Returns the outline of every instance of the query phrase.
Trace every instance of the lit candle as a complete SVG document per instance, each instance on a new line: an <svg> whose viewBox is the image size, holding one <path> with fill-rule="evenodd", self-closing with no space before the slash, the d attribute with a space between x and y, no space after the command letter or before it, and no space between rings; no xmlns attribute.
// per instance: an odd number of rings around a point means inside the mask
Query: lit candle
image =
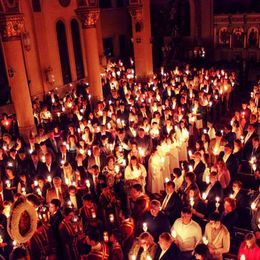
<svg viewBox="0 0 260 260"><path fill-rule="evenodd" d="M207 193L204 192L202 195L203 200L206 200L207 196Z"/></svg>
<svg viewBox="0 0 260 260"><path fill-rule="evenodd" d="M3 239L1 235L0 236L0 243L3 243Z"/></svg>
<svg viewBox="0 0 260 260"><path fill-rule="evenodd" d="M16 247L17 245L18 244L16 240L14 240L12 244L13 244L13 247Z"/></svg>
<svg viewBox="0 0 260 260"><path fill-rule="evenodd" d="M136 256L134 255L132 255L131 258L131 260L136 260Z"/></svg>
<svg viewBox="0 0 260 260"><path fill-rule="evenodd" d="M115 172L118 173L120 172L120 168L119 165L116 165L115 168Z"/></svg>
<svg viewBox="0 0 260 260"><path fill-rule="evenodd" d="M191 173L193 170L193 166L191 165L189 165L188 168Z"/></svg>
<svg viewBox="0 0 260 260"><path fill-rule="evenodd" d="M251 204L251 208L252 210L256 210L256 202L252 202Z"/></svg>
<svg viewBox="0 0 260 260"><path fill-rule="evenodd" d="M240 257L240 260L246 260L246 258L244 254L243 253Z"/></svg>
<svg viewBox="0 0 260 260"><path fill-rule="evenodd" d="M115 218L114 220L114 214L109 214L109 221L112 223L114 223Z"/></svg>
<svg viewBox="0 0 260 260"><path fill-rule="evenodd" d="M210 182L210 176L208 174L206 177L206 183L209 184Z"/></svg>
<svg viewBox="0 0 260 260"><path fill-rule="evenodd" d="M52 182L52 178L49 174L47 177L47 181L51 183Z"/></svg>
<svg viewBox="0 0 260 260"><path fill-rule="evenodd" d="M108 242L109 241L109 237L108 232L105 231L103 234L103 238L105 242Z"/></svg>
<svg viewBox="0 0 260 260"><path fill-rule="evenodd" d="M141 157L144 157L145 156L145 152L143 148L139 147L138 146L138 150Z"/></svg>
<svg viewBox="0 0 260 260"><path fill-rule="evenodd" d="M39 187L36 189L36 193L37 192L39 196L42 196L42 193Z"/></svg>
<svg viewBox="0 0 260 260"><path fill-rule="evenodd" d="M90 185L90 180L88 179L87 178L86 183L87 188L90 188L91 184Z"/></svg>
<svg viewBox="0 0 260 260"><path fill-rule="evenodd" d="M12 162L8 162L7 165L9 167L13 167L13 163Z"/></svg>
<svg viewBox="0 0 260 260"><path fill-rule="evenodd" d="M215 204L217 212L218 210L218 209L220 205L219 201L220 203L220 198L218 197L215 198L216 203Z"/></svg>
<svg viewBox="0 0 260 260"><path fill-rule="evenodd" d="M147 223L145 221L143 224L143 231L146 232L147 232L148 228Z"/></svg>
<svg viewBox="0 0 260 260"><path fill-rule="evenodd" d="M96 217L96 213L94 209L91 209L91 215L94 220Z"/></svg>
<svg viewBox="0 0 260 260"><path fill-rule="evenodd" d="M23 187L21 189L22 194L25 195L26 195L26 189L27 188Z"/></svg>
<svg viewBox="0 0 260 260"><path fill-rule="evenodd" d="M206 245L208 244L208 240L204 235L202 238L203 243Z"/></svg>
<svg viewBox="0 0 260 260"><path fill-rule="evenodd" d="M6 180L6 184L7 188L10 188L11 187L11 183L10 180Z"/></svg>
<svg viewBox="0 0 260 260"><path fill-rule="evenodd" d="M188 150L188 154L190 158L192 155L192 151L190 150Z"/></svg>
<svg viewBox="0 0 260 260"><path fill-rule="evenodd" d="M87 153L88 153L88 156L91 156L91 150L89 149Z"/></svg>
<svg viewBox="0 0 260 260"><path fill-rule="evenodd" d="M44 154L41 158L42 162L45 163L46 162L46 158Z"/></svg>
<svg viewBox="0 0 260 260"><path fill-rule="evenodd" d="M165 183L167 183L171 180L170 179L166 177L165 179Z"/></svg>
<svg viewBox="0 0 260 260"><path fill-rule="evenodd" d="M194 205L194 198L192 196L190 199L190 204L192 208Z"/></svg>
<svg viewBox="0 0 260 260"><path fill-rule="evenodd" d="M72 206L72 202L70 201L71 200L67 201L68 208L69 206L71 209Z"/></svg>

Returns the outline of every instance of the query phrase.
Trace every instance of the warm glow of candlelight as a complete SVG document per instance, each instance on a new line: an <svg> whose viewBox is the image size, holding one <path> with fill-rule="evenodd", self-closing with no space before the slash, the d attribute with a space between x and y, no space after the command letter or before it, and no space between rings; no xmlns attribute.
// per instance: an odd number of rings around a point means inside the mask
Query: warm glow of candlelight
<svg viewBox="0 0 260 260"><path fill-rule="evenodd" d="M143 231L146 232L147 232L148 228L147 223L145 221L143 224Z"/></svg>
<svg viewBox="0 0 260 260"><path fill-rule="evenodd" d="M115 217L114 219L114 214L109 214L109 221L112 223L114 223Z"/></svg>
<svg viewBox="0 0 260 260"><path fill-rule="evenodd" d="M91 180L86 179L88 180L85 181L86 183L87 188L90 188L90 184L91 186L90 181Z"/></svg>
<svg viewBox="0 0 260 260"><path fill-rule="evenodd" d="M206 245L208 244L208 240L204 235L202 238L203 243Z"/></svg>

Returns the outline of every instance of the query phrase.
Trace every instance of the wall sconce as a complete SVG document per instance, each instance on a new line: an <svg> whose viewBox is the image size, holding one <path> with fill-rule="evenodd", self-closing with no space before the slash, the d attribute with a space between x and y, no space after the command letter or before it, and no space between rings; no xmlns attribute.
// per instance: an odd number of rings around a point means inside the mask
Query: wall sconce
<svg viewBox="0 0 260 260"><path fill-rule="evenodd" d="M25 31L27 32L22 33L22 40L24 48L26 51L30 51L31 49L31 41L29 32Z"/></svg>
<svg viewBox="0 0 260 260"><path fill-rule="evenodd" d="M53 70L51 66L47 66L49 67L45 70L46 77L46 81L51 85L54 85L55 81L55 77L53 73Z"/></svg>
<svg viewBox="0 0 260 260"><path fill-rule="evenodd" d="M7 72L9 77L12 78L13 78L15 74L15 70L10 66L8 66L8 68Z"/></svg>

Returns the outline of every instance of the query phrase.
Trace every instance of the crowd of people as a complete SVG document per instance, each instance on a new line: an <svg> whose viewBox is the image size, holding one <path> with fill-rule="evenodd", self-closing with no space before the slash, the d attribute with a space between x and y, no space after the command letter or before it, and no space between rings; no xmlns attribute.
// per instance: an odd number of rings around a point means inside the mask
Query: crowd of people
<svg viewBox="0 0 260 260"><path fill-rule="evenodd" d="M104 100L93 100L87 83L82 82L73 87L63 96L59 96L55 90L49 92L42 102L38 99L33 100L33 110L37 132L32 132L28 141L20 137L15 116L2 115L1 122L0 157L0 249L2 258L19 259L127 259L135 260L154 259L197 259L201 260L222 259L225 254L238 254L238 259L260 259L260 254L257 241L260 237L259 186L260 175L259 170L260 149L259 142L259 106L260 86L254 86L249 102L243 102L223 128L220 122L222 117L236 102L233 93L237 83L236 73L223 70L196 68L189 65L166 72L163 68L151 78L137 83L133 67L127 68L120 62L109 62L105 72L101 74ZM25 242L14 240L9 231L15 218L15 210L26 201L37 211L37 227ZM24 238L32 225L32 218L27 211L17 231ZM239 178L244 175L254 179L253 184L249 187ZM237 230L247 231L237 246Z"/></svg>

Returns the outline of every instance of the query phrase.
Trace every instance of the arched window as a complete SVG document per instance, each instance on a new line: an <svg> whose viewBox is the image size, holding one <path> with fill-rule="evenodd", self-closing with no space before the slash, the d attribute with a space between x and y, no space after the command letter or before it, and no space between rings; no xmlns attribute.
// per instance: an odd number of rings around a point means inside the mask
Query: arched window
<svg viewBox="0 0 260 260"><path fill-rule="evenodd" d="M76 19L72 19L71 24L71 28L72 36L73 46L75 61L77 77L77 79L81 79L84 78L84 67L82 57L82 52L80 36L80 31L78 22Z"/></svg>
<svg viewBox="0 0 260 260"><path fill-rule="evenodd" d="M64 84L71 82L71 75L69 58L68 51L67 41L65 27L64 23L62 21L58 21L56 25L57 38L58 42L59 51L61 67L62 71L63 81Z"/></svg>

